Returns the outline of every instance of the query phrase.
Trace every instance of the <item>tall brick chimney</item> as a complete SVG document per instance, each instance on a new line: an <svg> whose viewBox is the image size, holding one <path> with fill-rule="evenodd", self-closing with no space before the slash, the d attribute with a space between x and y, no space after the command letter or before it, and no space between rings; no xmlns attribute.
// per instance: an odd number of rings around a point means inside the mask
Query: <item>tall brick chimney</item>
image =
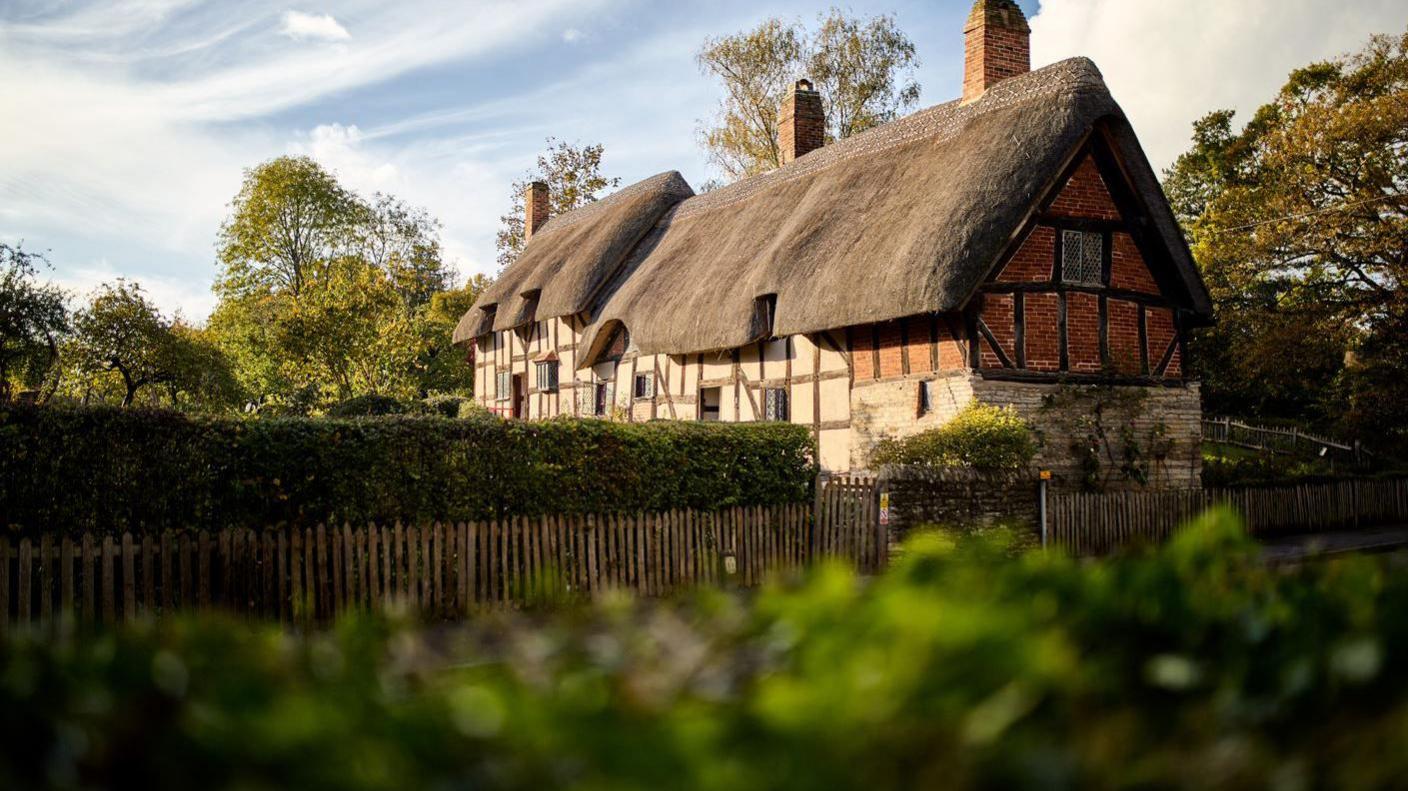
<svg viewBox="0 0 1408 791"><path fill-rule="evenodd" d="M779 117L779 144L781 164L784 165L812 151L822 147L825 143L825 118L821 97L810 81L803 79L798 81L782 104Z"/></svg>
<svg viewBox="0 0 1408 791"><path fill-rule="evenodd" d="M541 181L532 181L525 191L525 214L524 237L526 242L548 222L550 214L549 203L549 189L546 183Z"/></svg>
<svg viewBox="0 0 1408 791"><path fill-rule="evenodd" d="M966 48L963 102L968 103L981 97L989 87L1005 79L1029 72L1031 68L1030 43L1030 28L1023 12L1014 0L976 0L965 27Z"/></svg>

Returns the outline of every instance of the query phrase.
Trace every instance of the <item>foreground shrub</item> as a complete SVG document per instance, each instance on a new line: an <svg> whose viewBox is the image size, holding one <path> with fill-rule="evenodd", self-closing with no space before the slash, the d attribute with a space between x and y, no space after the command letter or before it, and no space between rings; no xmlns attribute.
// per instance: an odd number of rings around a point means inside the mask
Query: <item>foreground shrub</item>
<svg viewBox="0 0 1408 791"><path fill-rule="evenodd" d="M985 472L1018 470L1029 466L1038 450L1036 437L1030 425L1013 409L984 405L973 401L944 426L904 438L883 440L872 453L872 462L874 466L909 465L971 469Z"/></svg>
<svg viewBox="0 0 1408 791"><path fill-rule="evenodd" d="M676 423L634 424L564 420L541 423L406 416L341 420L288 418L251 421L121 409L5 407L0 418L0 524L47 530L247 526L258 527L326 520L482 520L510 514L635 512L690 508L709 510L734 506L806 501L814 474L811 434L802 426Z"/></svg>
<svg viewBox="0 0 1408 791"><path fill-rule="evenodd" d="M247 622L194 619L62 643L11 637L0 649L0 787L575 788L770 789L857 788L1368 788L1400 785L1408 766L1402 742L1408 691L1408 580L1381 560L1354 559L1288 573L1269 571L1229 518L1217 516L1158 552L1089 564L1036 553L1012 561L1002 540L917 539L891 573L868 583L837 567L820 569L796 587L775 587L752 597L709 594L678 603L607 601L590 611L513 616L467 628L418 632L381 621L344 622L334 632L303 638Z"/></svg>

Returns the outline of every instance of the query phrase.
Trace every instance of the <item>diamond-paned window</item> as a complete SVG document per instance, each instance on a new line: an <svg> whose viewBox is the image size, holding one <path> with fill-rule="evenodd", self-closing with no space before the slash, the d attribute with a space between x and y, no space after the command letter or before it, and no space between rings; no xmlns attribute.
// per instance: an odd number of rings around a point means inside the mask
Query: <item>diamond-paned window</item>
<svg viewBox="0 0 1408 791"><path fill-rule="evenodd" d="M1103 270L1104 266L1104 236L1099 233L1067 230L1063 232L1062 245L1062 281L1067 284L1090 286L1104 286Z"/></svg>

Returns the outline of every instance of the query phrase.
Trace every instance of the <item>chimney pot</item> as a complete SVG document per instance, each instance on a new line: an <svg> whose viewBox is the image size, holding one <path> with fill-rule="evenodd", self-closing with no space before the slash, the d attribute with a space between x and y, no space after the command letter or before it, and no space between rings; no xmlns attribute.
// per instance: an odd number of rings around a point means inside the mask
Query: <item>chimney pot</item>
<svg viewBox="0 0 1408 791"><path fill-rule="evenodd" d="M799 79L783 103L779 115L779 149L781 164L785 165L825 145L825 116L821 98L810 80Z"/></svg>
<svg viewBox="0 0 1408 791"><path fill-rule="evenodd" d="M965 72L963 102L967 103L978 99L993 85L1005 79L1029 72L1031 68L1030 45L1030 28L1023 12L1014 0L976 0L965 26Z"/></svg>
<svg viewBox="0 0 1408 791"><path fill-rule="evenodd" d="M548 221L550 216L549 199L549 189L547 183L540 181L533 181L528 186L525 193L525 217L524 234L525 242L531 239Z"/></svg>

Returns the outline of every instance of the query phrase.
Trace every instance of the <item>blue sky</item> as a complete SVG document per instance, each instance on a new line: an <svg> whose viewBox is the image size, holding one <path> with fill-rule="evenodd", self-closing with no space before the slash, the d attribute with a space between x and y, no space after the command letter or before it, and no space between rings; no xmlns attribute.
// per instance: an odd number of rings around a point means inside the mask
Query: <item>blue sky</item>
<svg viewBox="0 0 1408 791"><path fill-rule="evenodd" d="M123 276L142 282L163 307L199 321L210 311L214 235L246 167L284 153L310 153L360 192L387 191L425 207L442 220L447 255L462 274L494 271L493 239L510 181L531 167L547 136L606 144L605 170L628 182L674 168L696 186L710 176L695 131L716 105L719 90L696 67L693 56L703 38L744 30L767 16L814 18L826 3L728 0L704 3L616 0L351 0L346 2L170 0L0 0L0 240L50 252L55 278L80 296L101 281ZM1181 150L1193 119L1218 106L1249 110L1270 96L1292 66L1357 48L1373 32L1402 33L1408 18L1399 0L1022 0L1032 19L1037 66L1077 54L1095 58L1159 166ZM960 92L962 26L971 0L857 0L844 6L859 14L892 13L919 47L923 106L945 101Z"/></svg>

